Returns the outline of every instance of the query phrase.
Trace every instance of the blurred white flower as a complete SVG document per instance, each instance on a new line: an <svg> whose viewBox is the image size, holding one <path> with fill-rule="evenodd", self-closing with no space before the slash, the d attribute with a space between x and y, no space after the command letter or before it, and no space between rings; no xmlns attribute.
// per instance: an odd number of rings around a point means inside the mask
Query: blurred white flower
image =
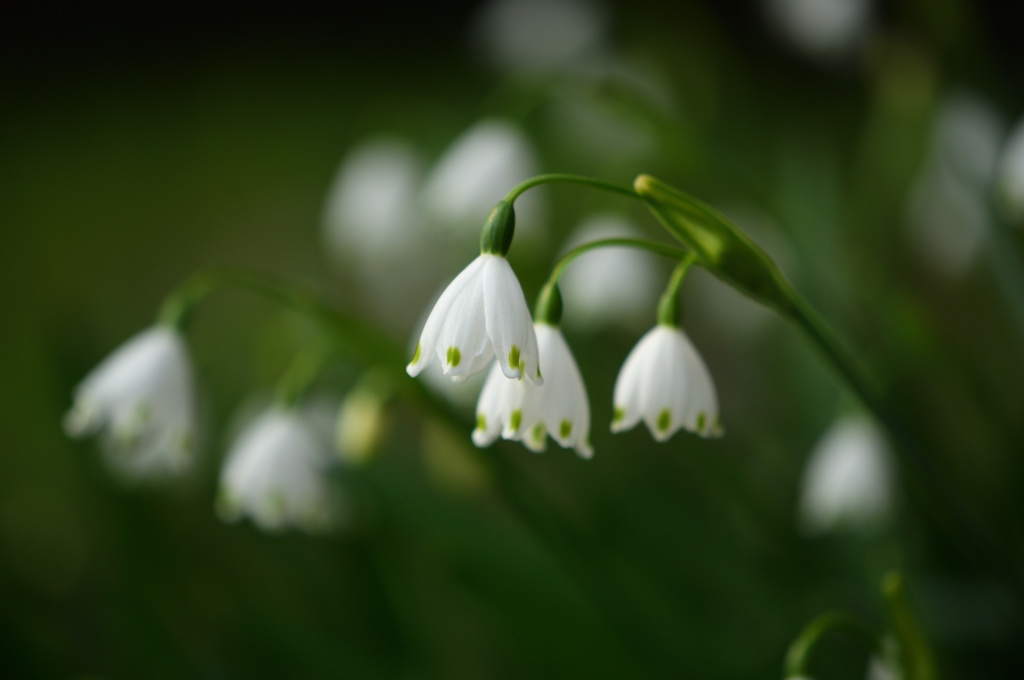
<svg viewBox="0 0 1024 680"><path fill-rule="evenodd" d="M467 266L449 285L437 301L427 319L407 371L413 377L417 376L436 355L446 374L459 381L485 368L493 356L497 356L499 365L505 376L515 379L526 378L538 384L542 382L539 364L537 341L529 311L519 283L507 260L501 255L482 253Z"/></svg>
<svg viewBox="0 0 1024 680"><path fill-rule="evenodd" d="M987 101L969 93L955 93L946 96L939 105L933 125L926 159L911 191L908 208L909 236L917 250L932 267L947 275L958 275L964 272L975 259L990 227L989 205L1004 127L997 110Z"/></svg>
<svg viewBox="0 0 1024 680"><path fill-rule="evenodd" d="M611 430L617 432L631 429L642 419L656 440L660 442L667 441L680 427L705 437L721 436L716 390L704 362L684 332L677 327L660 324L644 335L627 357L617 377L614 392L614 409Z"/></svg>
<svg viewBox="0 0 1024 680"><path fill-rule="evenodd" d="M864 45L870 25L872 8L870 0L765 0L766 23L782 38L807 56L824 64L833 63L847 58L859 51Z"/></svg>
<svg viewBox="0 0 1024 680"><path fill-rule="evenodd" d="M579 456L589 459L594 453L589 441L590 412L586 389L577 364L560 330L548 324L538 323L535 328L540 354L540 366L545 379L542 385L531 384L526 381L512 381L507 379L497 364L492 368L478 401L476 416L477 424L471 438L477 446L484 447L494 442L500 433L503 438L520 441L535 453L544 450L548 433L564 448L574 448Z"/></svg>
<svg viewBox="0 0 1024 680"><path fill-rule="evenodd" d="M1024 118L1016 124L1001 153L997 179L997 189L999 200L1007 218L1013 223L1020 225L1024 224Z"/></svg>
<svg viewBox="0 0 1024 680"><path fill-rule="evenodd" d="M395 259L391 256L417 252L421 228L417 202L422 174L422 161L410 143L398 138L379 138L361 143L348 152L332 183L325 208L323 224L326 243L339 261L346 263Z"/></svg>
<svg viewBox="0 0 1024 680"><path fill-rule="evenodd" d="M800 517L803 528L810 533L818 534L838 529L848 529L865 532L878 529L888 518L893 504L893 475L888 447L883 436L869 419L860 415L844 417L835 422L817 443L804 470L800 508Z"/></svg>
<svg viewBox="0 0 1024 680"><path fill-rule="evenodd" d="M187 468L194 455L196 423L192 367L186 343L178 330L161 324L143 331L118 348L87 376L76 389L73 406L64 419L65 430L73 437L82 437L102 430L104 451L116 470L130 477L140 478L180 472Z"/></svg>
<svg viewBox="0 0 1024 680"><path fill-rule="evenodd" d="M560 282L561 293L568 313L564 322L582 327L612 324L633 327L646 322L657 303L659 291L659 262L652 254L632 248L613 247L593 250L573 261L562 276ZM580 224L570 237L565 248L566 251L588 242L613 237L634 237L638 235L635 229L621 217L609 214L590 217Z"/></svg>
<svg viewBox="0 0 1024 680"><path fill-rule="evenodd" d="M572 64L602 51L608 30L608 15L602 3L584 0L493 0L482 7L472 23L471 38L474 45L489 62L502 69L513 71L542 71L555 69Z"/></svg>
<svg viewBox="0 0 1024 680"><path fill-rule="evenodd" d="M225 521L232 522L248 515L258 527L266 531L276 531L292 526L313 534L331 529L336 519L336 501L327 471L332 455L329 440L320 434L316 416L298 410L274 406L265 410L245 427L235 440L227 456L221 473L217 512Z"/></svg>
<svg viewBox="0 0 1024 680"><path fill-rule="evenodd" d="M461 234L478 232L491 210L515 185L537 174L539 165L533 148L522 132L512 123L497 119L488 119L476 123L452 143L433 167L423 188L423 199L428 213L439 227ZM540 194L535 188L516 200L517 236L537 233L537 224L541 216Z"/></svg>
<svg viewBox="0 0 1024 680"><path fill-rule="evenodd" d="M866 680L901 680L902 674L899 668L882 657L873 654L870 658L866 674Z"/></svg>

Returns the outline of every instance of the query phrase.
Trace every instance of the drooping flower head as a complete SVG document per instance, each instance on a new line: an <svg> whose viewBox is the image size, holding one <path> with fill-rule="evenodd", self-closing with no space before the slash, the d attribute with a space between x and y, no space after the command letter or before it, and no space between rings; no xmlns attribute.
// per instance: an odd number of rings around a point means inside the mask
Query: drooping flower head
<svg viewBox="0 0 1024 680"><path fill-rule="evenodd" d="M493 367L481 393L476 410L477 425L471 437L477 446L488 446L496 440L499 434L506 439L521 441L531 450L538 452L544 450L548 434L564 448L574 448L582 458L591 458L594 453L589 441L590 413L586 389L576 362L558 326L538 322L535 327L540 354L540 364L545 379L542 385L507 380L499 364Z"/></svg>
<svg viewBox="0 0 1024 680"><path fill-rule="evenodd" d="M492 212L487 224L498 223L498 236L483 245L481 254L466 267L444 291L429 314L407 371L413 377L417 376L435 355L443 367L444 373L456 380L463 380L469 375L483 369L495 355L505 377L515 379L526 378L538 384L542 382L538 356L537 341L529 311L520 284L504 255L510 242L514 219L511 204L501 202Z"/></svg>
<svg viewBox="0 0 1024 680"><path fill-rule="evenodd" d="M63 422L70 437L81 437L102 431L104 452L117 470L131 477L152 477L184 471L192 460L195 445L194 389L191 362L185 342L179 331L169 326L159 325L138 334L117 349L89 374L75 390L74 404Z"/></svg>
<svg viewBox="0 0 1024 680"><path fill-rule="evenodd" d="M678 327L660 323L642 337L626 358L617 378L614 391L614 409L611 427L612 433L630 429L643 419L655 440L666 442L680 427L704 437L721 436L716 390L704 362L684 332Z"/></svg>
<svg viewBox="0 0 1024 680"><path fill-rule="evenodd" d="M888 517L893 505L894 482L889 450L884 437L869 419L860 415L841 418L829 428L816 445L804 470L800 508L800 521L808 533L817 534L839 529L867 532L880 528Z"/></svg>
<svg viewBox="0 0 1024 680"><path fill-rule="evenodd" d="M334 506L333 489L327 477L327 469L332 457L328 438L317 432L311 416L299 410L272 407L255 418L237 437L228 454L221 475L217 512L226 521L236 521L248 515L258 527L267 531L278 531L290 526L312 533L326 531L332 527Z"/></svg>

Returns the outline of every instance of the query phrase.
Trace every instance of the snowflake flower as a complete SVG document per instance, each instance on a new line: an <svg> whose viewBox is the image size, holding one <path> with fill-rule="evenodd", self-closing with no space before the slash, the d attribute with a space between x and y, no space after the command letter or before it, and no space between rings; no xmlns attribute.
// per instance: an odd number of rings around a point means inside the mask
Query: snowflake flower
<svg viewBox="0 0 1024 680"><path fill-rule="evenodd" d="M151 477L183 471L192 459L195 436L194 390L191 362L184 339L176 329L165 326L155 326L136 335L117 349L87 376L75 390L74 404L64 420L65 430L73 437L80 437L103 431L103 449L111 463L121 472L131 477Z"/></svg>
<svg viewBox="0 0 1024 680"><path fill-rule="evenodd" d="M424 369L435 355L444 368L444 373L459 381L484 368L495 355L506 378L519 379L525 377L538 385L542 382L535 332L521 287L505 256L483 252L457 276L441 295L428 317L407 372L414 378Z"/></svg>
<svg viewBox="0 0 1024 680"><path fill-rule="evenodd" d="M632 429L642 418L656 440L666 442L680 427L705 437L721 435L716 391L704 362L681 328L659 324L640 340L627 357L617 378L614 391L614 412L611 430L617 432Z"/></svg>
<svg viewBox="0 0 1024 680"><path fill-rule="evenodd" d="M475 444L482 447L492 444L500 433L503 438L521 441L531 450L538 452L544 449L548 433L564 448L574 448L582 458L592 458L593 450L589 441L590 413L586 389L576 362L561 332L557 327L543 323L536 323L535 328L540 354L541 369L546 378L542 385L530 384L524 381L511 381L506 378L501 367L496 364L492 369L481 393L477 407L477 426L472 435Z"/></svg>
<svg viewBox="0 0 1024 680"><path fill-rule="evenodd" d="M236 439L227 456L221 475L217 512L226 521L236 521L247 514L263 530L276 531L293 526L312 533L328 530L333 524L333 507L332 488L327 477L327 467L332 456L329 441L318 433L311 417L299 410L271 407L253 420Z"/></svg>

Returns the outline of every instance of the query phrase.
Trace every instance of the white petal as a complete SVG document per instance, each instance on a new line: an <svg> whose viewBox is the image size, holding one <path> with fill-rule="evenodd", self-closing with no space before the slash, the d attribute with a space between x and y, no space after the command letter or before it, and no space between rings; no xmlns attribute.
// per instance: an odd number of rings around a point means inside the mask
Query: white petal
<svg viewBox="0 0 1024 680"><path fill-rule="evenodd" d="M473 442L479 447L489 446L497 439L507 416L506 410L507 395L505 391L509 382L505 377L499 365L495 363L489 373L479 398L476 410L476 426L472 435Z"/></svg>
<svg viewBox="0 0 1024 680"><path fill-rule="evenodd" d="M486 330L504 374L509 378L516 379L524 377L537 384L543 383L540 373L536 338L531 318L520 284L506 259L496 255L481 255L487 259L483 280L485 303Z"/></svg>
<svg viewBox="0 0 1024 680"><path fill-rule="evenodd" d="M621 368L616 380L613 399L614 415L611 425L611 432L620 432L633 428L640 420L642 415L640 407L640 392L643 387L641 379L648 357L649 349L654 338L655 328L645 334L629 353Z"/></svg>
<svg viewBox="0 0 1024 680"><path fill-rule="evenodd" d="M420 336L413 359L407 367L408 374L413 377L417 376L426 366L434 355L438 353L438 340L446 320L455 302L467 287L480 284L477 280L481 273L484 263L482 256L476 258L460 272L439 297L428 317Z"/></svg>
<svg viewBox="0 0 1024 680"><path fill-rule="evenodd" d="M475 281L462 290L452 304L436 344L436 354L444 369L445 374L451 376L468 375L473 367L479 370L490 358L490 343L486 330L484 310L484 288Z"/></svg>

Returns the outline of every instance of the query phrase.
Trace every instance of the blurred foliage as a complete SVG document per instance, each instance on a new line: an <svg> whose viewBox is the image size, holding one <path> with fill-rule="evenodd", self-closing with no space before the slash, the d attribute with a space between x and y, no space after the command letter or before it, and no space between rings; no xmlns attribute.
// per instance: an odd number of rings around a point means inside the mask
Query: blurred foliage
<svg viewBox="0 0 1024 680"><path fill-rule="evenodd" d="M417 677L770 677L779 675L786 647L807 621L826 610L842 609L882 627L881 576L900 567L943 677L1021 677L1021 603L905 494L889 527L878 534L805 537L796 524L801 469L816 439L853 400L793 328L770 316L745 333L733 333L723 313L757 314L729 295L697 295L721 284L696 277L687 286L684 323L717 382L727 437L709 442L683 433L659 447L642 428L613 438L607 431L615 373L638 334L615 329L567 333L590 391L595 459L586 463L554 445L541 457L505 441L483 451L470 446L468 422L445 422L396 400L381 453L370 463L339 475L357 511L349 530L327 538L263 535L249 525L224 526L212 511L231 413L251 392L269 391L311 331L292 314L241 293L226 292L205 303L188 331L202 391L204 445L200 466L186 479L158 486L125 487L107 472L92 443L68 442L59 426L74 386L110 349L152 321L163 297L195 270L228 263L273 273L318 291L340 307L373 320L376 311L352 271L332 265L320 240L321 213L334 171L347 148L383 132L411 138L431 159L481 115L515 119L533 140L546 171L575 172L624 183L647 171L730 213L763 215L790 252L783 269L883 382L926 441L933 462L1012 564L1024 564L1019 518L1024 510L1024 334L1012 311L1024 295L1002 272L1024 258L1020 232L1007 233L958 277L942 276L923 262L905 228L907 195L927 153L930 125L943 92L964 88L986 97L1010 123L1024 112L1018 32L1022 17L996 2L884 2L862 56L826 66L803 58L769 33L757 3L661 3L651 0L607 5L617 58L652 75L664 100L595 61L594 75L501 75L465 47L474 5L456 2L398 17L370 7L366 16L250 16L234 29L229 18L171 17L175 39L152 38L143 21L119 39L100 16L57 19L50 39L11 51L0 131L0 202L4 388L0 393L0 661L6 677ZM547 239L509 253L528 297L536 293L571 227L593 211L619 209L655 238L661 234L641 206L574 187L548 187ZM823 678L863 678L864 650L834 640L816 654ZM477 240L450 240L440 285L474 254ZM347 362L323 377L321 388L343 394L364 368ZM583 126L572 107L595 107L616 125ZM414 316L390 336L403 347L418 324ZM424 309L432 291L416 290L410 307ZM48 25L37 17L26 20L32 37Z"/></svg>

